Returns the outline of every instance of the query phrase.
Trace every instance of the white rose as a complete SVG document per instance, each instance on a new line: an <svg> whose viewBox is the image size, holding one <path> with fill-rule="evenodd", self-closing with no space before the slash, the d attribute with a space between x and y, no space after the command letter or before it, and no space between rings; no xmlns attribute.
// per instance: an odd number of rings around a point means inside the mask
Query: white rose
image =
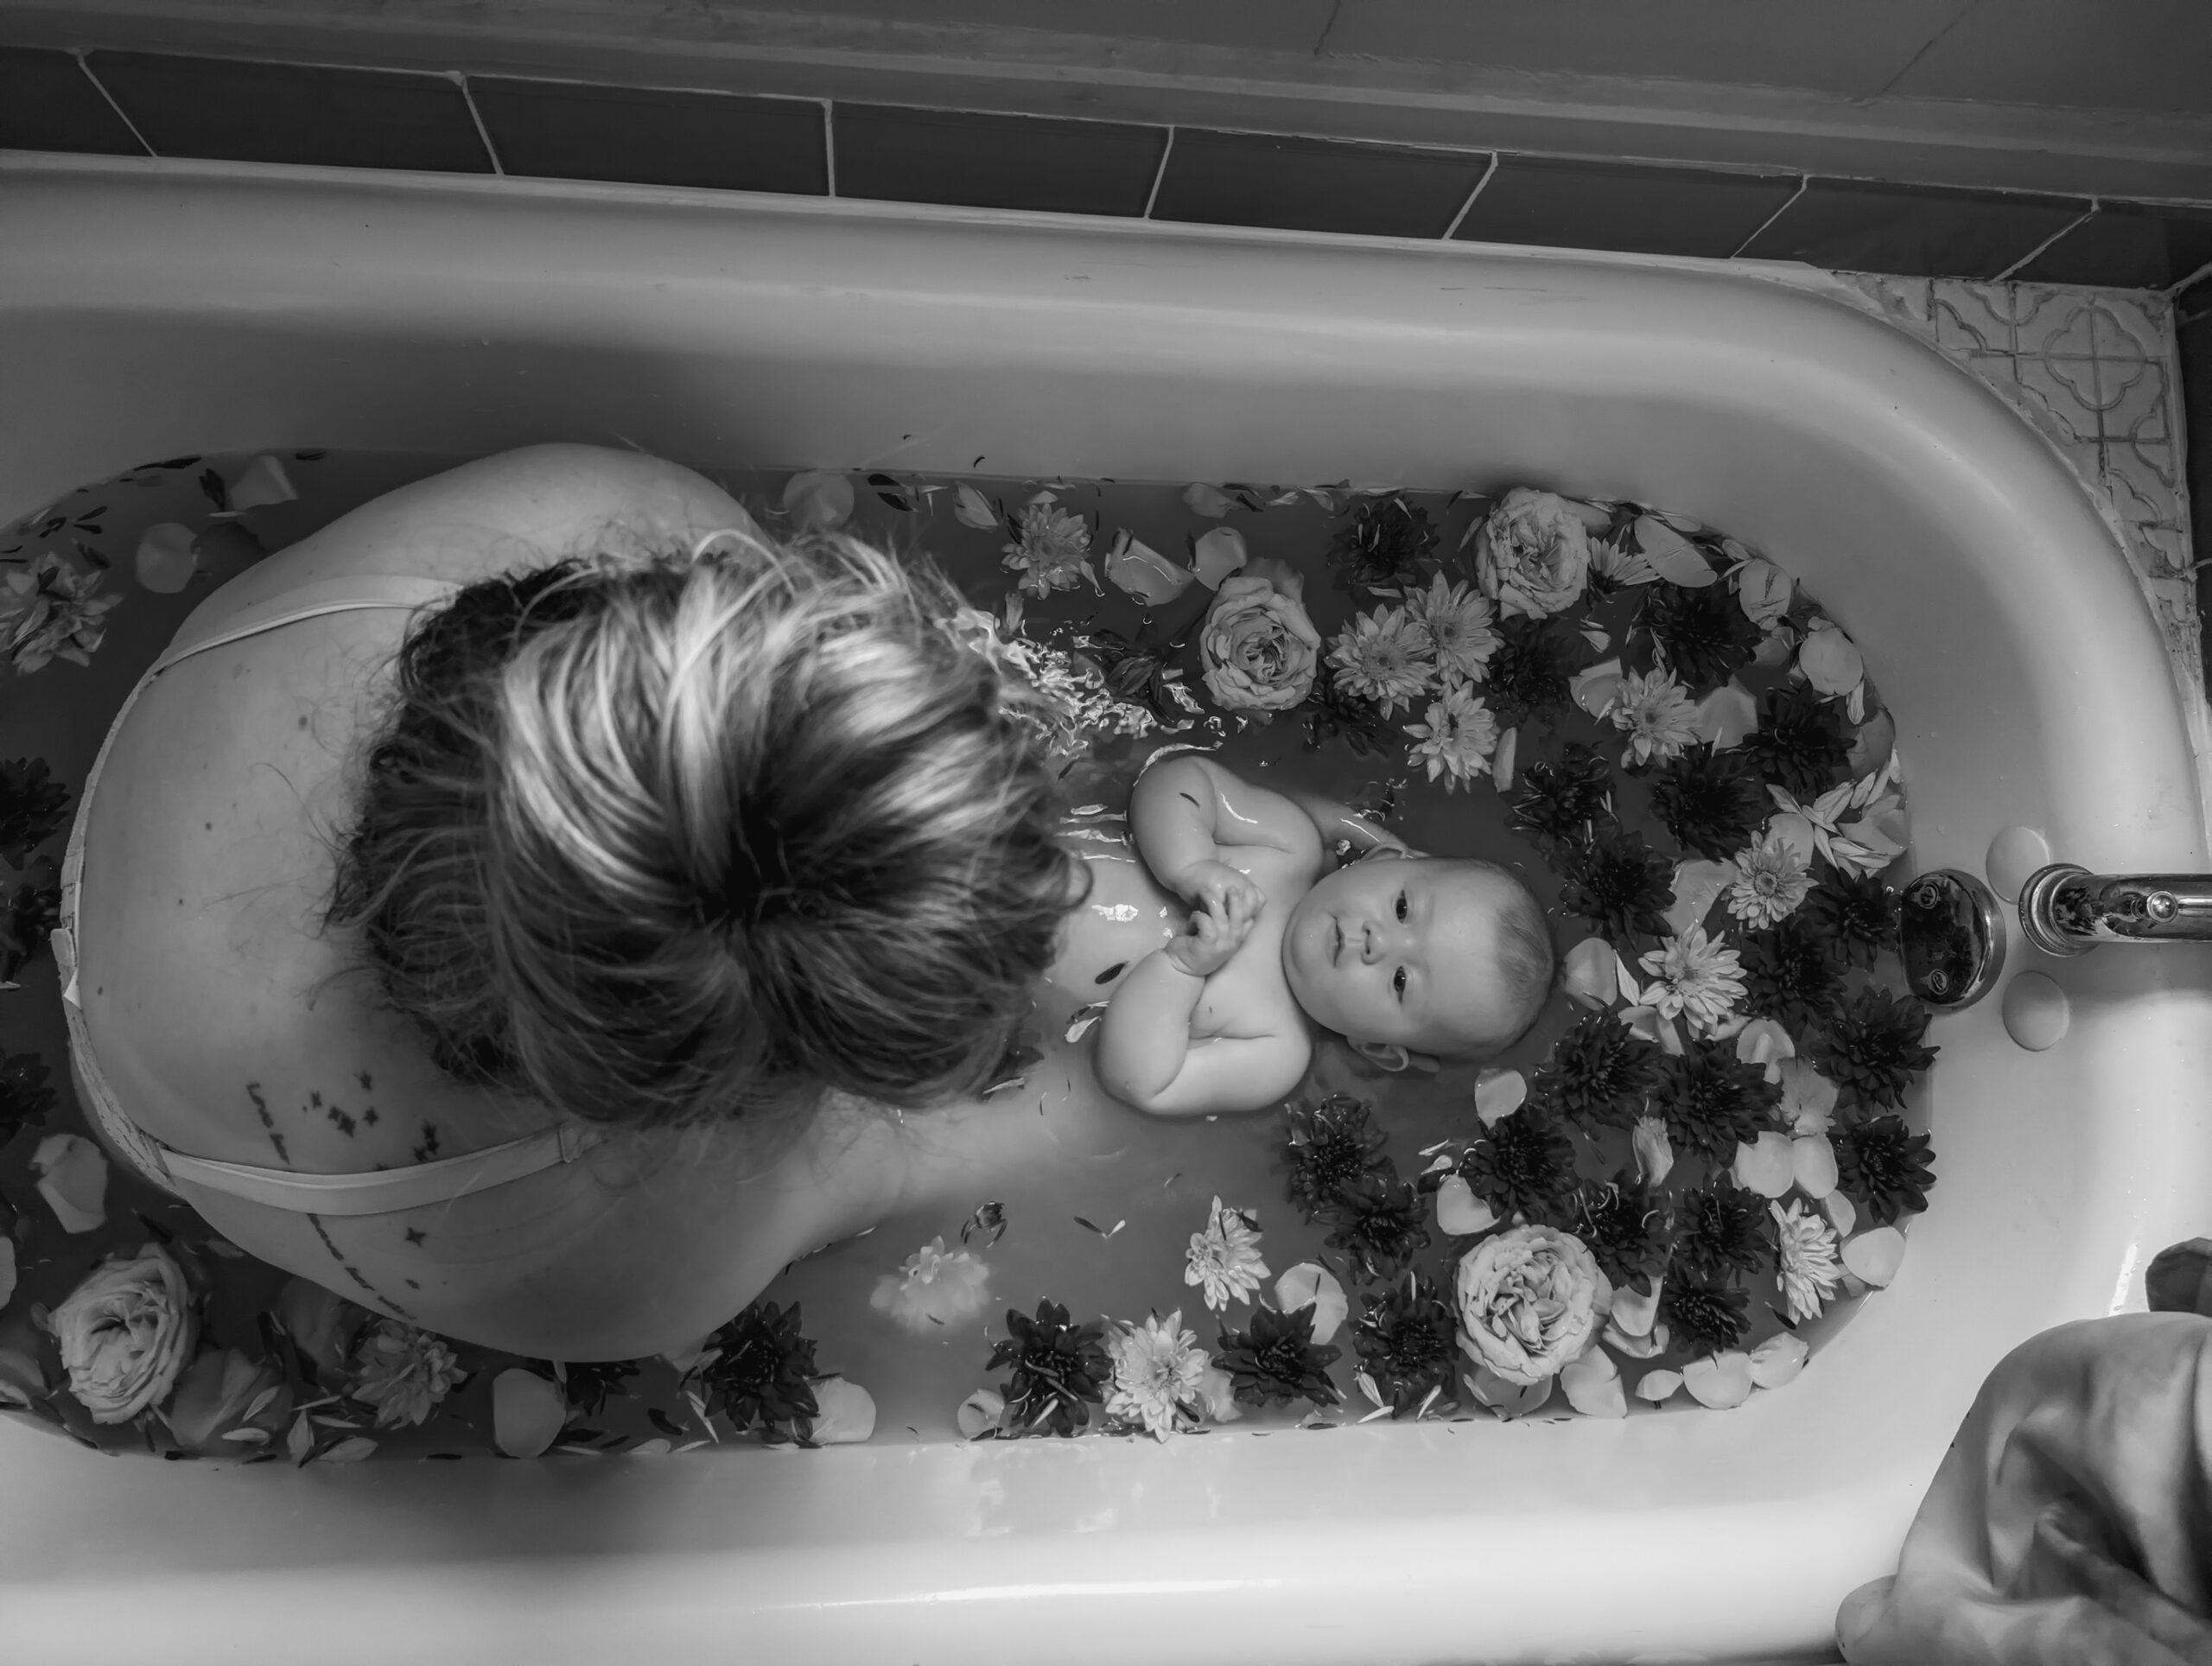
<svg viewBox="0 0 2212 1666"><path fill-rule="evenodd" d="M1555 494L1516 486L1491 511L1478 530L1475 541L1476 571L1482 591L1497 603L1501 614L1542 617L1563 612L1580 598L1586 587L1591 556L1587 526L1576 507Z"/></svg>
<svg viewBox="0 0 2212 1666"><path fill-rule="evenodd" d="M1541 1382L1581 1355L1595 1340L1610 1304L1611 1290L1589 1250L1573 1235L1542 1225L1524 1225L1484 1240L1460 1259L1455 1285L1463 1351L1506 1381L1526 1387Z"/></svg>
<svg viewBox="0 0 2212 1666"><path fill-rule="evenodd" d="M130 1259L113 1256L96 1268L53 1313L50 1319L71 1391L99 1424L121 1424L162 1401L171 1391L197 1340L197 1317L183 1270L163 1246L149 1243Z"/></svg>

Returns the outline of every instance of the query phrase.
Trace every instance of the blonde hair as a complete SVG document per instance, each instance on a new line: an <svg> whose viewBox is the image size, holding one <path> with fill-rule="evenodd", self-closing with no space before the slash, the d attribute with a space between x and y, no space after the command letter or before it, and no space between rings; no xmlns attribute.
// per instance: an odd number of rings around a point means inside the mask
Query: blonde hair
<svg viewBox="0 0 2212 1666"><path fill-rule="evenodd" d="M846 536L811 531L779 543L748 530L715 535L688 553L601 554L472 584L411 622L397 655L389 711L370 729L353 827L339 854L324 925L359 928L355 969L373 975L385 1005L414 1021L440 1067L461 1080L531 1096L575 1119L645 1129L769 1123L811 1107L823 1089L921 1105L977 1090L1009 1052L1084 874L1052 836L1059 808L1026 689L963 636L958 593L926 561L902 562Z"/></svg>

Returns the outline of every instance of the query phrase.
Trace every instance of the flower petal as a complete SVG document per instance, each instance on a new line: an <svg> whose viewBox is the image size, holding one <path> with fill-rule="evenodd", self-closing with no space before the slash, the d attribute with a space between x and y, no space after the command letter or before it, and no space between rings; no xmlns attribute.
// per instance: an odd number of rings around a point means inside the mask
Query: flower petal
<svg viewBox="0 0 2212 1666"><path fill-rule="evenodd" d="M1848 1237L1856 1224L1856 1207L1847 1193L1838 1187L1820 1201L1840 1237Z"/></svg>
<svg viewBox="0 0 2212 1666"><path fill-rule="evenodd" d="M1624 677L1620 658L1612 658L1591 666L1571 677L1568 689L1574 703L1593 718L1604 718L1611 709Z"/></svg>
<svg viewBox="0 0 2212 1666"><path fill-rule="evenodd" d="M842 525L852 513L855 498L851 481L841 472L810 470L794 474L786 483L783 493L783 508L798 528L834 529Z"/></svg>
<svg viewBox="0 0 2212 1666"><path fill-rule="evenodd" d="M1754 1386L1748 1354L1739 1351L1732 1351L1688 1363L1682 1369L1683 1382L1692 1396L1708 1408L1725 1409L1739 1406L1749 1398Z"/></svg>
<svg viewBox="0 0 2212 1666"><path fill-rule="evenodd" d="M1739 1144L1731 1172L1738 1184L1766 1199L1777 1199L1789 1191L1794 1181L1794 1154L1791 1136L1775 1130L1762 1131L1754 1141Z"/></svg>
<svg viewBox="0 0 2212 1666"><path fill-rule="evenodd" d="M1005 1408L1004 1397L996 1390L986 1388L976 1390L962 1402L956 1414L957 1425L963 1438L974 1439L986 1431L1000 1427Z"/></svg>
<svg viewBox="0 0 2212 1666"><path fill-rule="evenodd" d="M1602 1347L1593 1345L1579 1358L1564 1367L1560 1374L1560 1386L1574 1410L1592 1417L1625 1417L1628 1408L1618 1367Z"/></svg>
<svg viewBox="0 0 2212 1666"><path fill-rule="evenodd" d="M1439 1186L1434 1199L1439 1229L1447 1236L1460 1237L1486 1231L1497 1224L1498 1216L1489 1203L1476 1197L1467 1180L1456 1174L1446 1178Z"/></svg>
<svg viewBox="0 0 2212 1666"><path fill-rule="evenodd" d="M1795 1183L1809 1198L1817 1201L1829 1198L1838 1185L1838 1164L1831 1141L1826 1134L1796 1138L1792 1142L1792 1169Z"/></svg>
<svg viewBox="0 0 2212 1666"><path fill-rule="evenodd" d="M1796 1045L1786 1027L1775 1019L1754 1018L1746 1022L1736 1035L1735 1056L1739 1062L1770 1066L1796 1057ZM1769 1072L1769 1080L1780 1079L1778 1068Z"/></svg>
<svg viewBox="0 0 2212 1666"><path fill-rule="evenodd" d="M1654 1326L1664 1279L1654 1279L1649 1295L1639 1295L1624 1285L1613 1291L1610 1325L1630 1337L1643 1337L1654 1334Z"/></svg>
<svg viewBox="0 0 2212 1666"><path fill-rule="evenodd" d="M1745 614L1754 623L1764 628L1787 614L1795 584L1789 575L1764 558L1752 557L1738 570L1736 579L1739 602Z"/></svg>
<svg viewBox="0 0 2212 1666"><path fill-rule="evenodd" d="M185 589L198 565L193 550L196 537L191 529L180 523L163 522L148 525L141 535L134 554L134 571L138 582L148 590L159 594L173 594Z"/></svg>
<svg viewBox="0 0 2212 1666"><path fill-rule="evenodd" d="M1842 1247L1841 1258L1847 1269L1872 1287L1886 1288L1893 1280L1900 1266L1905 1248L1905 1237L1895 1226L1878 1226L1848 1239Z"/></svg>
<svg viewBox="0 0 2212 1666"><path fill-rule="evenodd" d="M1694 544L1653 515L1638 518L1634 529L1638 550L1662 577L1684 588L1701 588L1713 583L1719 576L1703 553Z"/></svg>
<svg viewBox="0 0 2212 1666"><path fill-rule="evenodd" d="M1478 1364L1472 1373L1463 1373L1462 1380L1478 1402L1497 1413L1505 1421L1513 1421L1535 1412L1549 1399L1557 1377L1548 1374L1532 1384L1516 1383L1497 1374L1486 1365Z"/></svg>
<svg viewBox="0 0 2212 1666"><path fill-rule="evenodd" d="M818 1411L810 1427L809 1438L818 1445L863 1443L871 1437L877 1420L877 1406L868 1389L840 1376L832 1376L811 1384Z"/></svg>
<svg viewBox="0 0 2212 1666"><path fill-rule="evenodd" d="M378 1448L378 1441L367 1436L354 1436L340 1441L321 1454L321 1461L339 1464L358 1462L368 1459Z"/></svg>
<svg viewBox="0 0 2212 1666"><path fill-rule="evenodd" d="M1783 812L1773 816L1767 823L1761 842L1778 841L1789 846L1801 862L1808 865L1819 849L1811 821L1801 813Z"/></svg>
<svg viewBox="0 0 2212 1666"><path fill-rule="evenodd" d="M1312 1324L1312 1341L1316 1346L1326 1345L1349 1316L1349 1303L1339 1281L1317 1262L1306 1262L1291 1267L1279 1277L1274 1288L1278 1306L1285 1313L1313 1303L1315 1310Z"/></svg>
<svg viewBox="0 0 2212 1666"><path fill-rule="evenodd" d="M1773 1389L1786 1385L1801 1373L1809 1356L1809 1345L1801 1338L1788 1332L1776 1333L1751 1351L1749 1360L1751 1380L1759 1388Z"/></svg>
<svg viewBox="0 0 2212 1666"><path fill-rule="evenodd" d="M1684 1379L1682 1372L1670 1370L1657 1370L1645 1373L1637 1383L1634 1390L1638 1398L1655 1403L1662 1402L1673 1396L1683 1384Z"/></svg>
<svg viewBox="0 0 2212 1666"><path fill-rule="evenodd" d="M1521 1071L1510 1069L1484 1069L1478 1075L1473 1095L1477 1114L1485 1127L1491 1127L1521 1108L1528 1097L1528 1081Z"/></svg>
<svg viewBox="0 0 2212 1666"><path fill-rule="evenodd" d="M1213 529L1195 541L1193 550L1195 577L1209 590L1217 590L1224 581L1246 565L1249 557L1244 538L1236 529L1224 526Z"/></svg>
<svg viewBox="0 0 2212 1666"><path fill-rule="evenodd" d="M1674 1155L1664 1122L1657 1117L1638 1116L1632 1130L1632 1149L1641 1177L1651 1186L1662 1184L1674 1164Z"/></svg>
<svg viewBox="0 0 2212 1666"><path fill-rule="evenodd" d="M1217 519L1224 516L1234 505L1234 500L1214 486L1202 483L1191 483L1182 494L1183 500L1189 508L1202 516Z"/></svg>
<svg viewBox="0 0 2212 1666"><path fill-rule="evenodd" d="M1696 734L1716 750L1726 750L1757 731L1757 705L1753 697L1738 681L1732 680L1705 696L1696 705Z"/></svg>
<svg viewBox="0 0 2212 1666"><path fill-rule="evenodd" d="M1798 651L1798 668L1815 689L1827 696L1845 696L1859 686L1865 676L1863 654L1831 620L1815 620Z"/></svg>
<svg viewBox="0 0 2212 1666"><path fill-rule="evenodd" d="M1003 523L999 513L980 491L971 485L963 484L957 488L954 506L955 518L963 525L976 530L995 531L1002 530Z"/></svg>
<svg viewBox="0 0 2212 1666"><path fill-rule="evenodd" d="M1669 1329L1664 1323L1652 1326L1648 1334L1633 1335L1621 1329L1617 1321L1609 1321L1602 1338L1605 1344L1627 1357L1638 1359L1646 1359L1665 1351L1669 1346ZM1620 1298L1620 1292L1617 1289L1614 1299L1617 1309Z"/></svg>
<svg viewBox="0 0 2212 1666"><path fill-rule="evenodd" d="M1619 992L1620 959L1608 941L1602 937L1591 936L1580 942L1566 955L1560 983L1565 991L1578 1005L1595 1011L1610 1006Z"/></svg>
<svg viewBox="0 0 2212 1666"><path fill-rule="evenodd" d="M1182 594L1198 576L1191 569L1176 565L1130 534L1126 528L1118 531L1105 557L1105 576L1110 583L1151 607L1160 606Z"/></svg>
<svg viewBox="0 0 2212 1666"><path fill-rule="evenodd" d="M254 456L235 478L226 481L227 507L236 511L293 501L299 498L280 459L268 453Z"/></svg>
<svg viewBox="0 0 2212 1666"><path fill-rule="evenodd" d="M1738 871L1732 863L1692 858L1676 864L1673 882L1675 900L1663 917L1673 937L1685 936L1692 926L1700 924L1724 888L1736 878Z"/></svg>
<svg viewBox="0 0 2212 1666"><path fill-rule="evenodd" d="M104 1153L92 1141L76 1135L57 1134L42 1140L32 1154L31 1165L38 1190L67 1233L73 1235L92 1230L105 1223L105 1192L110 1170Z"/></svg>
<svg viewBox="0 0 2212 1666"><path fill-rule="evenodd" d="M492 1383L493 1438L499 1451L513 1458L533 1458L545 1452L559 1436L569 1415L566 1396L560 1385L534 1372L518 1367L499 1372Z"/></svg>
<svg viewBox="0 0 2212 1666"><path fill-rule="evenodd" d="M1497 741L1491 761L1491 771L1494 787L1502 793L1512 790L1517 747L1517 727L1506 728Z"/></svg>

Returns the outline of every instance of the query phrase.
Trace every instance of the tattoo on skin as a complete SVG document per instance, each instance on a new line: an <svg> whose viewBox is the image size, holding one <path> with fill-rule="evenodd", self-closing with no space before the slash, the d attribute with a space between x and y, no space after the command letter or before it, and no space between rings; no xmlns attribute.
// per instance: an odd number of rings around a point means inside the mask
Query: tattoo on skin
<svg viewBox="0 0 2212 1666"><path fill-rule="evenodd" d="M435 1124L426 1122L423 1124L423 1134L422 1141L414 1147L412 1153L413 1160L417 1163L426 1163L436 1156L439 1148L439 1135Z"/></svg>
<svg viewBox="0 0 2212 1666"><path fill-rule="evenodd" d="M289 1163L289 1157L283 1138L278 1131L257 1083L247 1083L245 1091L256 1110L258 1118L269 1137L280 1161Z"/></svg>
<svg viewBox="0 0 2212 1666"><path fill-rule="evenodd" d="M410 1319L407 1310L377 1289L346 1258L332 1240L318 1215L308 1212L306 1217L320 1240L345 1272L357 1285L397 1317Z"/></svg>

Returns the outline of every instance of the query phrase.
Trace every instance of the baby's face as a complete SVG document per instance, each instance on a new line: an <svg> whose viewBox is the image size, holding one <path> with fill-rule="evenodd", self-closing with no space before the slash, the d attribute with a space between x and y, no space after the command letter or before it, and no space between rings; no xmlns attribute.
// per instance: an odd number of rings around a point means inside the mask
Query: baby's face
<svg viewBox="0 0 2212 1666"><path fill-rule="evenodd" d="M1396 1044L1417 1052L1446 1052L1501 1044L1511 1036L1524 1009L1500 963L1501 912L1516 894L1516 882L1502 873L1431 859L1377 855L1324 876L1294 906L1286 926L1282 961L1292 993L1309 1016L1353 1041Z"/></svg>

